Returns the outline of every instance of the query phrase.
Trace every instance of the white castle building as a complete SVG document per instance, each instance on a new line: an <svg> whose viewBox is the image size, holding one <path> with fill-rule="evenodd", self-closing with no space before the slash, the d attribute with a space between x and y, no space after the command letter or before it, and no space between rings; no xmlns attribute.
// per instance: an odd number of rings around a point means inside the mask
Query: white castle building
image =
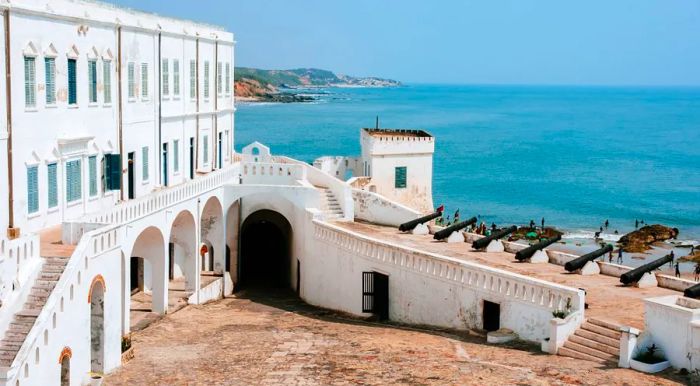
<svg viewBox="0 0 700 386"><path fill-rule="evenodd" d="M254 143L234 153L234 35L218 27L177 20L84 0L1 0L0 79L0 225L5 230L0 238L0 386L91 384L129 358L129 332L179 307L218 299L251 284L290 287L307 303L363 317L375 316L400 322L459 329L512 330L520 339L540 343L545 351L596 360L615 360L627 367L639 331L631 327L623 331L584 317L586 294L570 274L564 284L502 268L523 245L504 243L505 252L490 253L489 261L502 260L498 268L481 261L465 244L431 243L419 248L406 247L399 237L414 237L417 242L429 236L398 234L394 227L432 210L432 157L435 138L421 130L362 129L362 157L318 159L315 167L287 157L273 156L263 144ZM663 289L665 297L647 303L654 307L646 331L673 356L673 365L695 368L698 358L685 365L685 353L697 351L700 333L695 303L688 299L681 302L675 290ZM680 327L673 337L656 338L652 331L672 314ZM575 334L589 324L599 327L585 339L604 341L608 348L589 349ZM550 269L573 256L548 251L550 264L520 265ZM658 286L682 288L688 284L658 276ZM600 272L614 276L622 268L602 265ZM629 301L642 301L630 290ZM552 317L562 311L566 318Z"/></svg>

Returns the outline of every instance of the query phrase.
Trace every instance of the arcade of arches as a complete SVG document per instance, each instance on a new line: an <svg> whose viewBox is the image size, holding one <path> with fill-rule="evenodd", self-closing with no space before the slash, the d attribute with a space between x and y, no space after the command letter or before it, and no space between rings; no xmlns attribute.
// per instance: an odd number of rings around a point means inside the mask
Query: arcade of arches
<svg viewBox="0 0 700 386"><path fill-rule="evenodd" d="M198 287L203 288L229 274L235 290L247 288L290 288L293 284L293 267L299 268L292 256L292 225L282 214L272 210L264 209L253 212L241 222L241 211L240 200L235 202L225 211L217 197L212 197L203 203L199 222L190 211L184 210L176 214L169 228L163 231L155 227L147 227L136 238L130 255L124 257L122 278L124 291L131 294L130 315L128 323L129 329L141 329L160 314L174 311L184 306Z"/></svg>

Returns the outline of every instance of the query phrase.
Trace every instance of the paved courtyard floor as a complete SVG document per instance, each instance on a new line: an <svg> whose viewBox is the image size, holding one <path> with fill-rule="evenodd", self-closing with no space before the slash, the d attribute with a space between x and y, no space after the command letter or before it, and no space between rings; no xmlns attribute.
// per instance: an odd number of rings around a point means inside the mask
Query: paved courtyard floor
<svg viewBox="0 0 700 386"><path fill-rule="evenodd" d="M106 377L105 385L438 385L667 385L688 383L689 379L670 370L656 376L646 375L630 370L605 367L599 364L543 354L530 344L518 343L507 346L486 345L484 338L476 334L417 329L403 326L366 322L307 305L286 292L250 292L204 305L186 307L133 334L136 357L117 371Z"/></svg>

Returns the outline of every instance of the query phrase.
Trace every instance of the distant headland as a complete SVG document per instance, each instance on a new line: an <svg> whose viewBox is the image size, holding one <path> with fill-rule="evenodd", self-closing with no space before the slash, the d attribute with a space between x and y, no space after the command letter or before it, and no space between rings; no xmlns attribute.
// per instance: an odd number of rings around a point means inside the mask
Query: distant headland
<svg viewBox="0 0 700 386"><path fill-rule="evenodd" d="M334 73L327 70L311 68L305 68L286 70L267 70L244 67L236 67L234 75L235 82L234 87L236 99L240 101L253 102L280 102L284 103L297 102L308 102L316 99L312 96L305 95L291 91L297 89L331 87L397 87L402 85L399 81L374 77L356 77Z"/></svg>

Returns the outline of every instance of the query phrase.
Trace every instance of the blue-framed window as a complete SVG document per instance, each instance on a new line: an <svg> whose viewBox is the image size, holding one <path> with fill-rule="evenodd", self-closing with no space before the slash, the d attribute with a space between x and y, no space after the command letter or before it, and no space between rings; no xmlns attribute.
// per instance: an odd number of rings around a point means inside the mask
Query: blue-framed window
<svg viewBox="0 0 700 386"><path fill-rule="evenodd" d="M38 166L28 166L27 169L27 209L29 214L38 212L39 208L38 180Z"/></svg>
<svg viewBox="0 0 700 386"><path fill-rule="evenodd" d="M47 172L48 194L48 208L55 208L58 204L58 186L57 165L56 163L52 163L47 165Z"/></svg>
<svg viewBox="0 0 700 386"><path fill-rule="evenodd" d="M82 173L81 160L77 159L77 160L68 161L66 164L66 202L72 202L80 200L82 197Z"/></svg>
<svg viewBox="0 0 700 386"><path fill-rule="evenodd" d="M73 105L77 104L77 81L76 77L77 75L76 71L77 67L77 63L76 59L68 59L68 101L69 105Z"/></svg>

